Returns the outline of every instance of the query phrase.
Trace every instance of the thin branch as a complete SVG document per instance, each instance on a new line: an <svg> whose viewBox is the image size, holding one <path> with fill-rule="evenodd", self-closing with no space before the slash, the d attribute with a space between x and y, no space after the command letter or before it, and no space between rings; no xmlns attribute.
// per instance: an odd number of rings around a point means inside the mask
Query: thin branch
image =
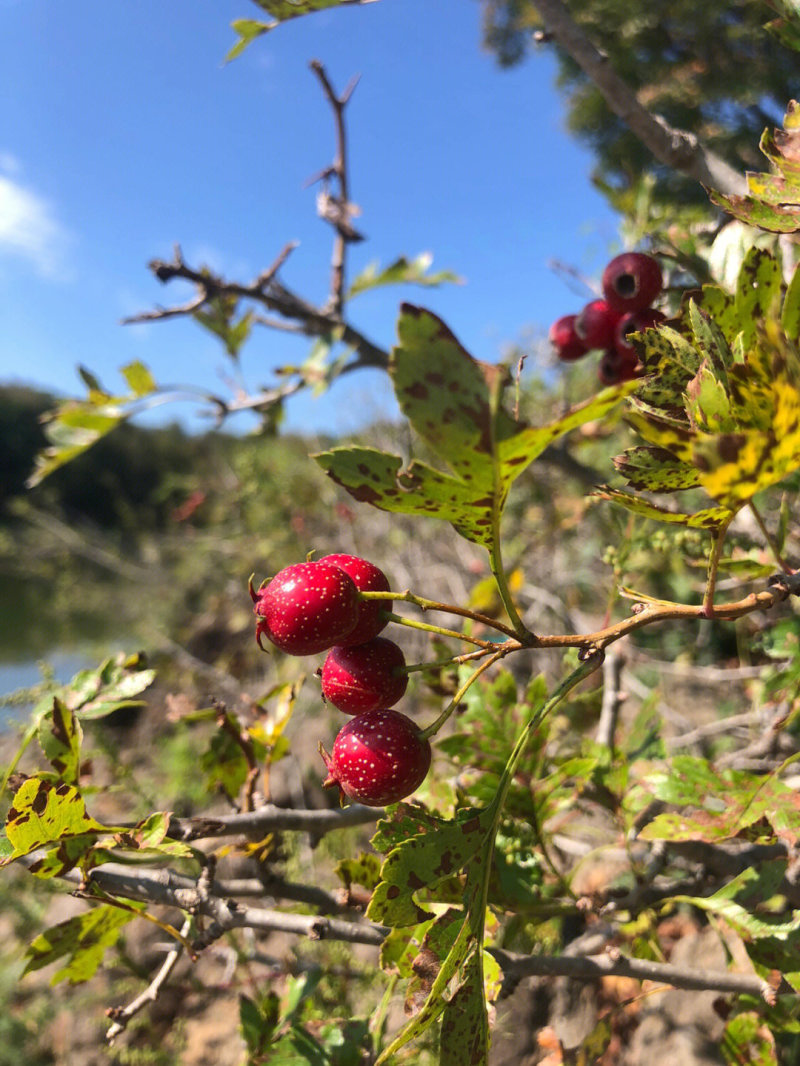
<svg viewBox="0 0 800 1066"><path fill-rule="evenodd" d="M163 986L169 978L183 951L183 945L178 943L169 950L160 968L145 990L125 1007L110 1008L105 1012L112 1022L106 1033L106 1040L109 1046L112 1046L116 1037L123 1032L132 1018L147 1005L155 1002ZM191 929L192 919L187 917L180 932L182 937L187 937Z"/></svg>
<svg viewBox="0 0 800 1066"><path fill-rule="evenodd" d="M350 921L318 915L302 915L286 913L277 910L244 906L235 899L200 890L199 883L177 875L170 871L132 870L120 864L106 864L90 870L83 881L78 871L70 871L64 878L81 885L86 898L91 898L92 887L96 886L105 894L175 908L210 919L209 926L191 943L192 949L199 952L232 928L248 928L266 931L280 931L306 936L312 939L330 939L376 946L382 943L387 931L384 927L363 921Z"/></svg>
<svg viewBox="0 0 800 1066"><path fill-rule="evenodd" d="M631 87L612 69L607 56L599 51L573 19L562 0L536 0L536 8L549 34L566 51L598 88L609 107L631 130L658 161L708 187L728 194L746 192L745 177L713 151L703 146L694 134L671 126L661 117L652 113L640 103Z"/></svg>
<svg viewBox="0 0 800 1066"><path fill-rule="evenodd" d="M176 246L172 261L154 259L149 264L150 269L163 284L178 278L196 285L202 298L198 304L191 302L193 310L213 298L229 296L251 300L282 316L300 324L303 335L315 337L327 335L336 330L341 330L341 340L358 354L358 366L387 369L389 360L388 353L370 341L351 325L342 322L334 315L309 303L279 282L274 275L275 264L248 285L230 281L206 268L199 270L189 266L184 259L180 247ZM132 324L190 313L186 304L128 316L122 320L123 324ZM274 261L279 264L286 258L288 244Z"/></svg>
<svg viewBox="0 0 800 1066"><path fill-rule="evenodd" d="M596 743L605 747L613 753L614 747L614 740L620 708L627 695L621 690L621 676L625 661L624 656L617 651L613 651L605 657L603 664L603 695L600 715L597 727L595 739Z"/></svg>
<svg viewBox="0 0 800 1066"><path fill-rule="evenodd" d="M522 956L494 948L488 948L505 973L516 977L535 976L568 977L580 980L598 980L610 976L619 976L662 983L678 989L691 990L713 990L725 993L748 994L762 998L770 1004L775 1002L775 992L769 984L756 975L699 970L677 965L624 957L613 950L603 954L578 957L556 956Z"/></svg>
<svg viewBox="0 0 800 1066"><path fill-rule="evenodd" d="M283 808L270 803L254 811L227 815L184 818L172 818L169 827L169 836L174 839L188 841L209 837L216 837L282 830L296 830L310 832L315 838L340 828L369 824L381 817L382 809L355 804L339 809L304 810Z"/></svg>
<svg viewBox="0 0 800 1066"><path fill-rule="evenodd" d="M337 319L341 317L344 303L345 279L345 262L348 243L363 239L361 234L354 230L350 220L354 210L349 198L349 179L347 161L347 145L344 110L358 82L358 78L352 79L341 96L337 95L321 62L315 59L310 62L311 69L317 76L334 113L337 147L334 163L324 174L322 191L318 200L321 216L331 223L336 231L331 264L331 288L327 308ZM332 196L327 191L326 185L328 176L336 176L339 186L339 196Z"/></svg>

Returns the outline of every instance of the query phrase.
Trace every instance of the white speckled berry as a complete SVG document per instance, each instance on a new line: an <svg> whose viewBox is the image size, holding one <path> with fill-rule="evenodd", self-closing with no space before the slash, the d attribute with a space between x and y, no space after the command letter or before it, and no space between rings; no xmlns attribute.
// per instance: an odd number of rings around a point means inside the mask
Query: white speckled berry
<svg viewBox="0 0 800 1066"><path fill-rule="evenodd" d="M339 567L318 561L294 564L282 570L256 592L250 587L257 617L256 638L260 646L262 634L283 651L292 655L310 655L326 650L339 643L351 633L358 621L360 603L356 586L347 573Z"/></svg>
<svg viewBox="0 0 800 1066"><path fill-rule="evenodd" d="M402 649L392 641L380 636L362 644L351 646L335 646L330 650L321 670L322 693L327 702L348 714L361 714L375 709L391 707L401 699L407 689L408 675L402 671L406 664Z"/></svg>
<svg viewBox="0 0 800 1066"><path fill-rule="evenodd" d="M368 806L382 806L399 801L415 791L427 775L431 761L431 749L428 740L421 737L419 728L406 716L392 709L381 708L353 717L338 733L330 756L320 749L328 771L325 787L337 785L346 796Z"/></svg>
<svg viewBox="0 0 800 1066"><path fill-rule="evenodd" d="M342 553L323 556L320 561L338 566L350 576L360 592L384 592L390 589L389 581L383 571L368 560ZM356 627L341 644L346 645L355 645L364 643L370 640L383 630L387 624L386 612L391 611L392 600L379 600L361 601L359 619Z"/></svg>

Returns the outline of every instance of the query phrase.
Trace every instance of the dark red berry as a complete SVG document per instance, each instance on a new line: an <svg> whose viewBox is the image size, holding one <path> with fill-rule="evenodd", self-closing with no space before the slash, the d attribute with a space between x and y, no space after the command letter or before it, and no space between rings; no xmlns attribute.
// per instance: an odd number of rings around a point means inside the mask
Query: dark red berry
<svg viewBox="0 0 800 1066"><path fill-rule="evenodd" d="M551 325L549 332L549 340L556 350L557 356L560 360L570 362L578 359L585 354L588 349L575 330L576 315L571 314L562 316Z"/></svg>
<svg viewBox="0 0 800 1066"><path fill-rule="evenodd" d="M320 749L329 774L323 784L327 787L338 785L344 795L368 806L382 806L399 801L414 792L424 779L430 767L431 749L428 740L421 737L419 728L406 716L392 709L381 708L354 717L338 732L331 755Z"/></svg>
<svg viewBox="0 0 800 1066"><path fill-rule="evenodd" d="M596 299L589 302L577 316L575 324L575 331L588 349L605 349L612 345L616 326L620 317L620 313L611 308L609 304L603 299Z"/></svg>
<svg viewBox="0 0 800 1066"><path fill-rule="evenodd" d="M334 554L322 557L321 562L341 568L352 580L360 592L384 592L390 589L389 581L383 571L368 560L347 554ZM359 617L355 627L344 640L334 642L346 646L361 644L370 640L383 630L388 622L385 614L391 610L391 600L386 599L360 601Z"/></svg>
<svg viewBox="0 0 800 1066"><path fill-rule="evenodd" d="M407 689L408 675L403 670L406 664L402 649L392 641L379 636L363 644L351 646L336 646L330 650L321 670L322 693L328 703L349 714L359 714L379 708L389 708L401 699Z"/></svg>
<svg viewBox="0 0 800 1066"><path fill-rule="evenodd" d="M638 359L635 352L630 355L622 353L612 348L605 352L598 366L598 376L601 383L606 386L617 384L623 381L630 380L637 376Z"/></svg>
<svg viewBox="0 0 800 1066"><path fill-rule="evenodd" d="M647 308L660 292L663 286L663 278L660 266L656 259L644 253L627 252L617 256L608 263L603 273L602 284L604 296L609 305L620 313L638 311Z"/></svg>
<svg viewBox="0 0 800 1066"><path fill-rule="evenodd" d="M352 580L340 567L320 562L307 562L290 566L282 570L256 592L250 584L250 592L257 617L256 638L260 646L262 634L283 651L292 655L309 655L328 649L343 640L352 632L358 621L360 604L357 588Z"/></svg>
<svg viewBox="0 0 800 1066"><path fill-rule="evenodd" d="M614 347L618 353L632 356L636 354L634 347L627 336L634 332L641 332L666 320L666 315L657 309L648 308L644 310L624 315L617 324L614 339Z"/></svg>

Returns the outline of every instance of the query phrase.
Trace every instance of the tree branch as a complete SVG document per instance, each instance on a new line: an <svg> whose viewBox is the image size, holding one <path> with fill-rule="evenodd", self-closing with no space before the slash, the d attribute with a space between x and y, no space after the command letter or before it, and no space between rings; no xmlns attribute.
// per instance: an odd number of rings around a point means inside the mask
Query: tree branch
<svg viewBox="0 0 800 1066"><path fill-rule="evenodd" d="M536 0L536 8L549 34L572 58L599 89L610 109L626 124L658 161L709 188L729 194L742 194L747 191L744 177L713 151L704 147L693 134L671 126L661 117L652 113L637 100L635 92L612 68L607 57L598 50L572 18L566 5L560 0Z"/></svg>
<svg viewBox="0 0 800 1066"><path fill-rule="evenodd" d="M210 816L171 819L168 832L171 838L183 841L189 841L207 837L215 837L281 830L297 830L309 832L315 838L340 828L368 824L375 821L382 813L381 809L354 804L341 809L311 809L307 810L283 808L270 803L254 811L214 817Z"/></svg>
<svg viewBox="0 0 800 1066"><path fill-rule="evenodd" d="M578 957L560 956L522 956L494 948L488 948L506 975L519 978L527 976L567 977L582 980L598 980L608 976L619 976L662 983L678 989L693 990L714 990L725 993L757 995L769 1004L775 1003L775 992L769 984L756 975L700 970L676 965L626 957L613 950L603 954Z"/></svg>

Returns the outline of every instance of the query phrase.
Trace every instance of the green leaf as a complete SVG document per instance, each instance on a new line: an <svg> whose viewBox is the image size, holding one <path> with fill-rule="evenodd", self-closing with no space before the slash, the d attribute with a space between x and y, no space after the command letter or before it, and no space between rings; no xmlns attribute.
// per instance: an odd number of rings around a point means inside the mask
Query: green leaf
<svg viewBox="0 0 800 1066"><path fill-rule="evenodd" d="M73 985L91 979L97 970L107 949L116 942L123 926L134 918L136 910L144 910L145 903L129 902L130 909L122 909L109 905L98 905L85 913L53 926L35 938L24 954L27 961L24 973L35 971L67 956L68 962L55 973L51 980L51 986L65 979Z"/></svg>
<svg viewBox="0 0 800 1066"><path fill-rule="evenodd" d="M369 852L362 852L357 858L340 860L335 866L334 871L349 892L353 884L362 886L371 892L380 881L380 874L381 862L377 855Z"/></svg>
<svg viewBox="0 0 800 1066"><path fill-rule="evenodd" d="M239 38L236 43L225 56L225 62L229 62L239 57L254 40L276 27L278 23L273 21L269 23L250 19L236 19L230 25Z"/></svg>
<svg viewBox="0 0 800 1066"><path fill-rule="evenodd" d="M97 719L123 707L140 705L142 701L133 699L151 685L156 675L154 670L146 668L144 656L138 654L131 656L122 654L103 661L98 668L79 671L62 690L61 697L66 706L77 713L81 719Z"/></svg>
<svg viewBox="0 0 800 1066"><path fill-rule="evenodd" d="M485 1000L483 966L484 952L479 946L470 956L462 971L460 984L445 1006L442 1017L440 1036L440 1049L439 1066L488 1066L489 1031Z"/></svg>
<svg viewBox="0 0 800 1066"><path fill-rule="evenodd" d="M49 780L34 776L27 779L15 794L6 820L6 834L14 849L12 854L0 861L0 865L5 865L12 860L28 854L47 844L59 842L64 838L81 836L85 834L106 831L105 827L86 814L84 801L77 789L65 783L56 784Z"/></svg>
<svg viewBox="0 0 800 1066"><path fill-rule="evenodd" d="M445 821L428 814L421 815L425 825L424 831L406 837L390 850L381 868L381 880L374 891L366 915L372 920L395 927L416 925L429 919L433 915L415 900L415 895L422 887L429 891L474 860L484 846L494 819L493 811L461 811L453 820ZM407 826L410 821L400 808L400 821Z"/></svg>
<svg viewBox="0 0 800 1066"><path fill-rule="evenodd" d="M239 995L240 1028L250 1056L254 1057L265 1055L280 1020L280 1001L276 993L269 991L258 1004L244 994Z"/></svg>
<svg viewBox="0 0 800 1066"><path fill-rule="evenodd" d="M703 509L692 514L672 511L625 491L604 486L591 495L619 505L641 516L665 522L684 525L690 528L717 530L730 519L730 512L723 507Z"/></svg>
<svg viewBox="0 0 800 1066"><path fill-rule="evenodd" d="M37 455L35 468L27 482L28 487L34 487L57 469L85 451L119 424L125 416L123 410L117 404L97 405L90 400L86 402L70 400L61 404L50 416L45 425L45 435L49 443L47 447Z"/></svg>
<svg viewBox="0 0 800 1066"><path fill-rule="evenodd" d="M731 1066L740 1066L745 1063L749 1066L779 1066L775 1039L763 1017L754 1011L734 1015L727 1023L720 1044L720 1049L725 1060Z"/></svg>
<svg viewBox="0 0 800 1066"><path fill-rule="evenodd" d="M628 450L613 459L614 466L632 488L642 490L656 492L673 492L693 488L699 484L698 472L690 465L679 460L666 449L647 446L638 446Z"/></svg>
<svg viewBox="0 0 800 1066"><path fill-rule="evenodd" d="M555 440L586 422L601 418L637 386L635 381L605 390L549 425L535 428L515 420L500 405L506 381L505 369L474 360L440 319L428 311L404 303L398 325L399 343L393 350L389 367L399 404L416 432L450 467L450 474L416 460L403 470L401 457L366 448L339 448L313 456L332 479L342 486L355 498L389 512L426 515L449 521L461 536L492 550L511 483Z"/></svg>
<svg viewBox="0 0 800 1066"><path fill-rule="evenodd" d="M786 336L796 343L800 340L800 269L796 268L787 288L781 314L781 323Z"/></svg>
<svg viewBox="0 0 800 1066"><path fill-rule="evenodd" d="M57 696L52 699L52 709L40 720L38 734L39 743L45 755L61 779L68 784L77 786L79 779L82 729L73 712Z"/></svg>
<svg viewBox="0 0 800 1066"><path fill-rule="evenodd" d="M122 367L121 372L133 394L137 397L143 397L157 390L157 385L148 367L140 361L136 360Z"/></svg>
<svg viewBox="0 0 800 1066"><path fill-rule="evenodd" d="M666 812L658 815L641 830L641 839L682 841L695 840L715 842L734 838L749 827L761 822L768 824L775 835L791 844L800 839L800 796L778 779L730 770L717 772L706 760L684 755L675 757L662 769L646 775L644 786L655 798L682 808L681 812Z"/></svg>
<svg viewBox="0 0 800 1066"><path fill-rule="evenodd" d="M447 282L461 284L464 280L453 272L447 270L429 274L433 256L426 252L410 260L403 255L381 270L377 262L371 263L355 278L346 295L351 298L362 292L382 286L397 284L414 284L431 287Z"/></svg>
<svg viewBox="0 0 800 1066"><path fill-rule="evenodd" d="M230 24L239 37L239 40L228 53L225 58L226 62L236 59L254 39L277 27L281 22L327 8L356 3L368 3L374 0L254 0L255 3L272 17L271 21L265 22L249 19L237 19Z"/></svg>

